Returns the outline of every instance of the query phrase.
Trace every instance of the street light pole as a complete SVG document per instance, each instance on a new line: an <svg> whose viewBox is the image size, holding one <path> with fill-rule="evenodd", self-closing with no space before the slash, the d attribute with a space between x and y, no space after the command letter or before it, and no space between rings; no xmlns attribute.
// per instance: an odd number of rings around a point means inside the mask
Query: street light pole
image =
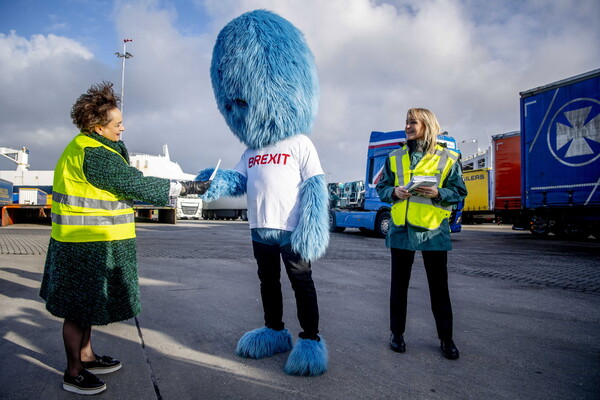
<svg viewBox="0 0 600 400"><path fill-rule="evenodd" d="M121 58L122 60L122 69L121 92L121 111L123 114L124 104L124 91L125 69L125 60L134 56L130 53L126 51L126 46L127 42L132 42L132 39L124 39L123 42L123 53L116 52L117 57Z"/></svg>

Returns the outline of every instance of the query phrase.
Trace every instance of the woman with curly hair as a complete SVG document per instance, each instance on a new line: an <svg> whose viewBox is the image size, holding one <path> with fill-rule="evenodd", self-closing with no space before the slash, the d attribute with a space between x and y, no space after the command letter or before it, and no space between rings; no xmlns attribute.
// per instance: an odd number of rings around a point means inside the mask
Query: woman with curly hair
<svg viewBox="0 0 600 400"><path fill-rule="evenodd" d="M121 362L109 356L98 356L92 348L91 333L93 325L103 325L132 318L141 311L138 282L133 198L160 206L168 206L170 197L192 193L203 194L211 183L194 181L172 182L168 179L144 176L140 171L129 165L128 151L120 139L124 129L118 96L114 94L111 83L105 82L93 86L76 100L70 115L80 132L66 147L55 168L53 185L52 228L40 293L50 314L64 319L62 332L67 359L67 367L63 379L63 389L80 394L96 394L105 390L107 385L94 375L110 373L121 369Z"/></svg>

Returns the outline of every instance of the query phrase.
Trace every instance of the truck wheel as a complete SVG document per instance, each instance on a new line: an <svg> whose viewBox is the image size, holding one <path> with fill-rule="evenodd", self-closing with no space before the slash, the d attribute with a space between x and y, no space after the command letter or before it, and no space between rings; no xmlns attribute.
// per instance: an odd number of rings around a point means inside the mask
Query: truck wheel
<svg viewBox="0 0 600 400"><path fill-rule="evenodd" d="M576 223L565 223L562 228L561 232L561 236L566 239L577 240L581 240L586 239L590 236L590 231L586 227Z"/></svg>
<svg viewBox="0 0 600 400"><path fill-rule="evenodd" d="M391 215L389 211L383 211L377 218L375 228L375 234L380 237L386 237L389 229L390 219L391 221Z"/></svg>
<svg viewBox="0 0 600 400"><path fill-rule="evenodd" d="M547 219L540 216L536 215L531 218L530 224L530 230L533 235L542 237L547 235L550 231L550 225Z"/></svg>
<svg viewBox="0 0 600 400"><path fill-rule="evenodd" d="M331 210L330 209L329 216L329 231L332 232L343 232L345 228L336 226L336 222L335 211Z"/></svg>

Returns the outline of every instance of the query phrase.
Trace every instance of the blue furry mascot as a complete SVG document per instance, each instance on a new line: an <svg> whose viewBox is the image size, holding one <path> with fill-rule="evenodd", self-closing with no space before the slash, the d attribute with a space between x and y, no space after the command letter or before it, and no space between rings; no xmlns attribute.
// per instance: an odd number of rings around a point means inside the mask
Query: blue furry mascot
<svg viewBox="0 0 600 400"><path fill-rule="evenodd" d="M219 170L203 200L210 201L223 196L237 196L247 193L249 219L254 255L257 262L265 326L245 333L239 341L236 352L239 356L257 359L292 350L284 368L289 375L314 376L323 374L327 370L328 356L324 339L318 333L319 314L316 292L312 277L311 263L325 253L329 241L328 220L328 195L323 171L314 145L306 135L310 133L318 105L318 80L313 56L300 31L285 19L269 11L257 10L239 16L224 27L218 36L213 52L210 74L218 107L232 132L248 147L233 170ZM302 329L295 344L283 321L283 304L280 280L281 258L295 294L299 322ZM200 171L197 180L207 180L213 169Z"/></svg>

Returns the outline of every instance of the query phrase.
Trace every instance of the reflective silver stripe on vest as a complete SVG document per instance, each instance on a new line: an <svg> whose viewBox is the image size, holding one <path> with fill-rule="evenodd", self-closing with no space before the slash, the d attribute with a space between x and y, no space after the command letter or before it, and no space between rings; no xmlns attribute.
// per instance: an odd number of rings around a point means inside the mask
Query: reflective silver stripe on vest
<svg viewBox="0 0 600 400"><path fill-rule="evenodd" d="M438 184L440 183L439 181L447 162L448 158L448 152L442 151L442 153L440 155L440 159L438 163L438 171L440 173L435 175L438 177Z"/></svg>
<svg viewBox="0 0 600 400"><path fill-rule="evenodd" d="M441 180L441 176L445 168L449 157L455 161L458 158L448 152L444 149L437 149L435 154L440 156L440 159L438 163L438 173L437 171L436 176L438 183L438 188L442 184ZM433 202L431 199L418 196L410 198L412 202L431 205L438 208L448 211L452 211L452 206L443 206L439 204Z"/></svg>
<svg viewBox="0 0 600 400"><path fill-rule="evenodd" d="M397 176L399 186L405 186L407 182L404 182L404 174L402 161L404 155L408 152L407 148L403 146L391 152L388 157L395 157L396 163L396 178Z"/></svg>
<svg viewBox="0 0 600 400"><path fill-rule="evenodd" d="M114 201L93 199L53 192L52 201L66 205L94 209L110 210L110 211L126 209L133 207L133 200L128 199L126 200L120 200Z"/></svg>
<svg viewBox="0 0 600 400"><path fill-rule="evenodd" d="M51 215L51 219L53 223L61 225L88 226L96 226L117 225L130 223L134 223L134 213L114 216L101 216L79 215L60 215L53 213Z"/></svg>
<svg viewBox="0 0 600 400"><path fill-rule="evenodd" d="M442 209L448 211L452 211L452 206L443 206L439 204L433 202L430 198L426 198L421 196L413 196L408 200L412 203L417 203L431 206Z"/></svg>

